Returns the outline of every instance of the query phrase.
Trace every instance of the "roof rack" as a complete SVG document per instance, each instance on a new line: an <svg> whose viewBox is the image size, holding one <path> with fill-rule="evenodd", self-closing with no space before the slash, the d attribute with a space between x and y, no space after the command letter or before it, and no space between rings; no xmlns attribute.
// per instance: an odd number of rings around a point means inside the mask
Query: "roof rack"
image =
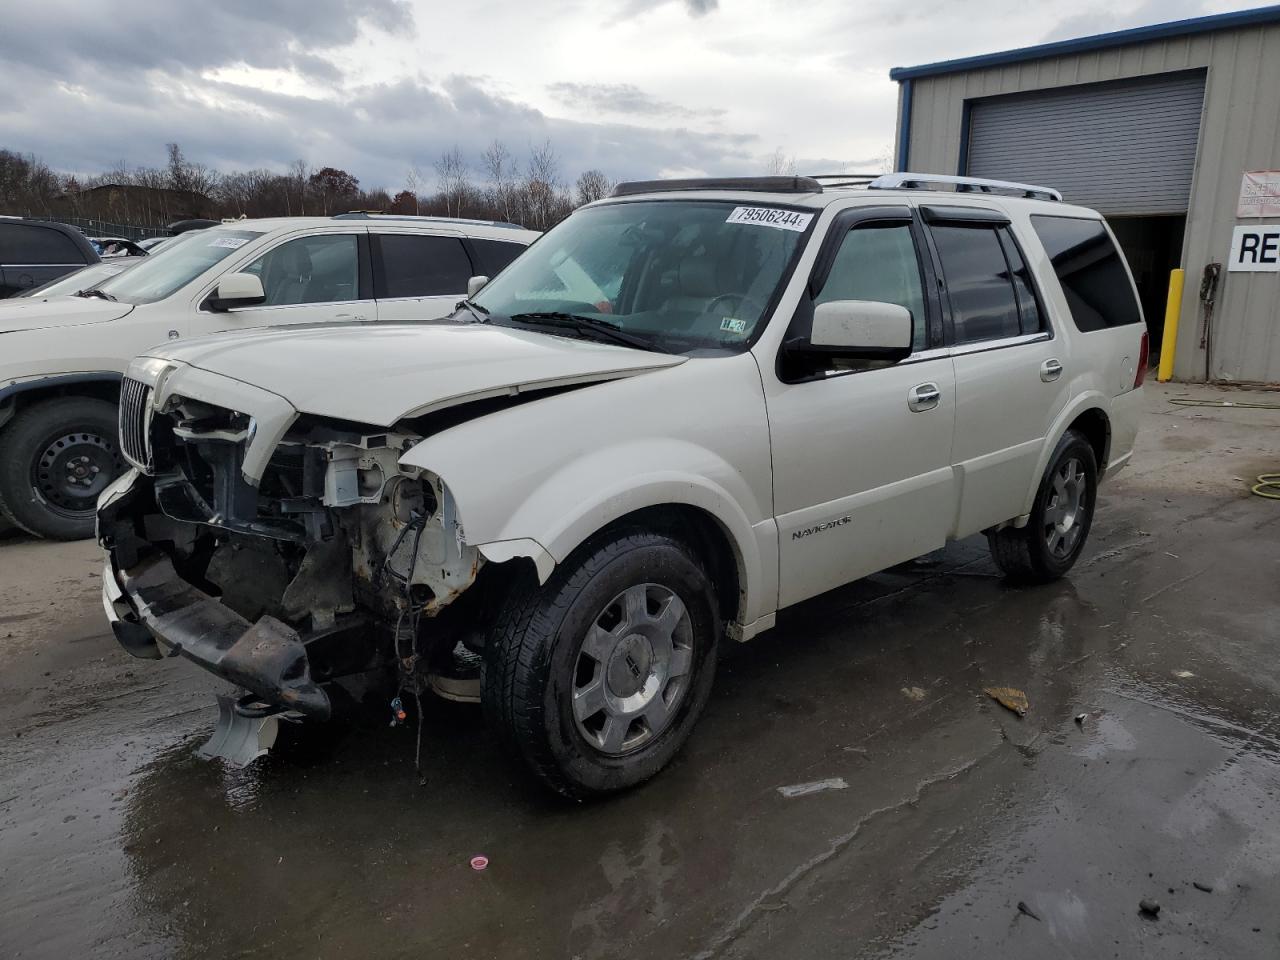
<svg viewBox="0 0 1280 960"><path fill-rule="evenodd" d="M816 179L797 176L762 176L758 177L694 178L627 182L619 183L610 196L618 197L657 192L707 190L725 190L754 192L807 194L822 192L823 187Z"/></svg>
<svg viewBox="0 0 1280 960"><path fill-rule="evenodd" d="M868 189L935 189L939 186L952 186L956 192L1006 193L1028 198L1037 198L1062 202L1063 196L1058 190L1048 187L1014 182L963 176L899 172L879 176L867 184Z"/></svg>
<svg viewBox="0 0 1280 960"><path fill-rule="evenodd" d="M819 182L828 187L865 187L872 181L884 175L880 173L841 173L839 174L810 174L810 178Z"/></svg>
<svg viewBox="0 0 1280 960"><path fill-rule="evenodd" d="M351 211L344 213L331 215L331 219L346 220L371 220L421 222L433 223L479 225L522 230L526 228L519 224L508 222L476 219L396 214L386 214L374 211Z"/></svg>

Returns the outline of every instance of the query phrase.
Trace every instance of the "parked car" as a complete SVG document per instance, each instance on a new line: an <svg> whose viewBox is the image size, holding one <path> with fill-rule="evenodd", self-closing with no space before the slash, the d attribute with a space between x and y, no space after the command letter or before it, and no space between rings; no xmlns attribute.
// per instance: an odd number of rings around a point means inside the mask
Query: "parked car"
<svg viewBox="0 0 1280 960"><path fill-rule="evenodd" d="M496 273L537 235L523 229L483 222L409 217L341 216L245 221L181 234L128 271L93 286L90 297L17 300L0 304L0 511L23 529L40 536L69 539L92 536L96 497L125 466L117 444L116 409L122 373L132 358L156 342L179 340L227 329L354 320L423 319L447 313L464 294L470 275ZM67 234L45 231L61 241Z"/></svg>
<svg viewBox="0 0 1280 960"><path fill-rule="evenodd" d="M558 792L580 798L633 786L660 771L686 740L707 699L722 638L745 640L774 625L777 610L982 531L1011 582L1060 578L1079 558L1093 521L1097 486L1131 459L1148 345L1132 279L1105 221L1046 188L972 180L961 182L895 174L853 188L788 177L622 184L612 198L577 210L445 320L357 331L352 325L233 334L155 348L131 364L124 383L121 449L133 467L100 500L105 605L124 648L141 658L179 654L248 691L225 707L209 751L247 761L264 749L272 716L329 718L377 668L389 671L393 723L423 691L474 697L530 768Z"/></svg>
<svg viewBox="0 0 1280 960"><path fill-rule="evenodd" d="M138 258L115 258L83 267L38 287L32 288L14 295L14 299L39 297L45 299L52 297L66 296L84 293L109 278L118 274L140 262Z"/></svg>
<svg viewBox="0 0 1280 960"><path fill-rule="evenodd" d="M90 243L78 230L63 224L10 217L0 217L0 299L42 285L86 265L99 262L99 257Z"/></svg>
<svg viewBox="0 0 1280 960"><path fill-rule="evenodd" d="M148 255L148 251L138 243L123 237L96 236L88 238L101 258L140 257Z"/></svg>

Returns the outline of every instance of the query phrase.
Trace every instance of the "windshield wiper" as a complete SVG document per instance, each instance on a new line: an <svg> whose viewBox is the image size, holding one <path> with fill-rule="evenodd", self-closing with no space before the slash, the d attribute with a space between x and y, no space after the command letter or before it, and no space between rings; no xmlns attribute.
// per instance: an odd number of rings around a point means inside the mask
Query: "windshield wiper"
<svg viewBox="0 0 1280 960"><path fill-rule="evenodd" d="M652 339L624 331L617 325L591 317L558 311L515 313L507 319L517 323L566 329L594 336L614 343L648 351L667 353L672 352L656 344Z"/></svg>
<svg viewBox="0 0 1280 960"><path fill-rule="evenodd" d="M96 297L114 302L118 302L116 297L104 291L94 288L90 288L77 291L76 296L84 298Z"/></svg>

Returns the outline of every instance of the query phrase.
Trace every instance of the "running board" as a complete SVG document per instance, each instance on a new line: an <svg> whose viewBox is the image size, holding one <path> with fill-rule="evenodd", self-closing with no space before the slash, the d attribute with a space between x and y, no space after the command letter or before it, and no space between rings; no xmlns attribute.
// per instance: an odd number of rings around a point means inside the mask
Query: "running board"
<svg viewBox="0 0 1280 960"><path fill-rule="evenodd" d="M246 767L255 760L267 754L276 741L281 711L266 712L255 716L249 716L237 709L237 697L218 694L217 699L219 714L215 730L207 742L196 751L198 755L205 758L220 758L238 767Z"/></svg>

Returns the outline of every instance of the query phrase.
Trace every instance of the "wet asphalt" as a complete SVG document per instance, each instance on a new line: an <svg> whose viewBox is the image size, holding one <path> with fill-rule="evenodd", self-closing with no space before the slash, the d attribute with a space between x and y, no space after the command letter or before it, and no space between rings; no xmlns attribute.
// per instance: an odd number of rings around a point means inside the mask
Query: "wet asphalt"
<svg viewBox="0 0 1280 960"><path fill-rule="evenodd" d="M1170 408L1155 390L1137 465L1104 489L1086 556L1064 582L1017 590L997 579L982 540L969 540L788 611L775 631L724 652L709 709L673 766L645 787L607 802L572 806L551 797L500 752L472 706L431 702L424 731L425 787L413 775L413 730L372 723L314 730L245 771L194 757L215 718L212 696L225 688L181 660L133 661L109 637L97 598L99 557L94 546L0 540L0 957L699 957L1031 957L1276 958L1280 942L1280 504L1248 496L1243 477L1280 466L1280 413ZM1020 718L982 693L990 685L1024 690L1031 710ZM829 788L787 797L778 788L830 780ZM1160 903L1157 917L1140 913L1143 898Z"/></svg>

